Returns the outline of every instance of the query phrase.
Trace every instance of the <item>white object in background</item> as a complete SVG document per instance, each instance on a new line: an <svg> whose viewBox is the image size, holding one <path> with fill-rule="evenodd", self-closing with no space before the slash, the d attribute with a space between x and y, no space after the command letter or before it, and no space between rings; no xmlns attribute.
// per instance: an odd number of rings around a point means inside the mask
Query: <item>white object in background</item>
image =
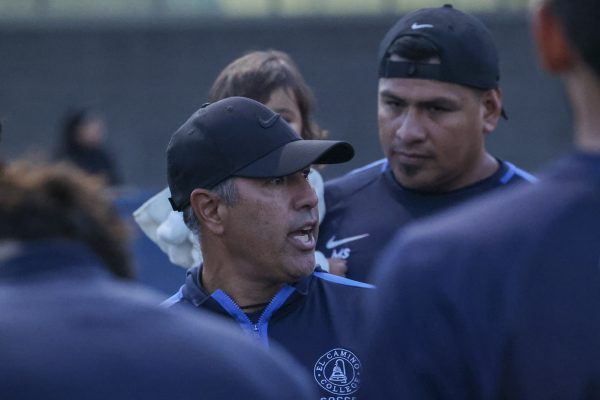
<svg viewBox="0 0 600 400"><path fill-rule="evenodd" d="M173 211L168 199L171 196L169 188L165 188L147 201L133 213L134 219L143 231L162 251L168 255L170 261L174 264L182 267L187 268L200 264L202 261L199 245L193 234L187 227L184 222L182 213Z"/></svg>

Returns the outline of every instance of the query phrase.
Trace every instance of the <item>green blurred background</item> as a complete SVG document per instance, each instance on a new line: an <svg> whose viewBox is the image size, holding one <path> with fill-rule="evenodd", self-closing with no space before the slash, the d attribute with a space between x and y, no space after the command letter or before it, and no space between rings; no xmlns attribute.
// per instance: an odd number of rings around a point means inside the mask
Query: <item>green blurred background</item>
<svg viewBox="0 0 600 400"><path fill-rule="evenodd" d="M213 17L217 16L226 18L282 16L296 17L328 15L384 15L390 13L401 13L417 8L439 5L440 1L428 0L0 0L0 20L28 20L44 18L52 19L121 18L145 19L183 17ZM456 7L476 12L506 12L524 10L527 6L527 0L456 0L452 2Z"/></svg>

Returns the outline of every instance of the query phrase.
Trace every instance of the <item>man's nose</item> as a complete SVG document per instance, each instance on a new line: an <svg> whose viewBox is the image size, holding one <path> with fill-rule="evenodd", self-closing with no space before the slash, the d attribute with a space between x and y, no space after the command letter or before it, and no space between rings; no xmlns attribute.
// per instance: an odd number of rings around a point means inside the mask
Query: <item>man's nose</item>
<svg viewBox="0 0 600 400"><path fill-rule="evenodd" d="M296 207L299 209L303 208L316 209L318 202L318 198L314 189L310 184L303 174L302 174L299 184L296 203Z"/></svg>
<svg viewBox="0 0 600 400"><path fill-rule="evenodd" d="M410 107L403 115L399 117L400 121L395 133L396 137L405 143L417 142L425 140L426 136L426 132L422 118L422 117L417 109Z"/></svg>

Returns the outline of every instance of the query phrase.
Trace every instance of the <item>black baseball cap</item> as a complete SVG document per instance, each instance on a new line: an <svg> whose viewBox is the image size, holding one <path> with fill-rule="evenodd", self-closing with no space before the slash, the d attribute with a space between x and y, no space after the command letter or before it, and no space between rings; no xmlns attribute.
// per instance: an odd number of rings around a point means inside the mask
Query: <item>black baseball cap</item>
<svg viewBox="0 0 600 400"><path fill-rule="evenodd" d="M182 211L189 205L191 192L197 188L211 189L229 177L271 178L289 175L313 164L331 164L349 161L354 155L354 148L347 142L327 140L303 140L283 118L259 102L243 97L230 97L211 104L204 105L191 116L172 136L167 149L167 175L171 196L169 200L174 210Z"/></svg>
<svg viewBox="0 0 600 400"><path fill-rule="evenodd" d="M498 51L490 32L480 20L473 16L462 12L454 8L449 4L436 8L425 8L417 10L402 17L387 33L380 45L378 56L380 78L416 78L436 80L474 87L485 90L497 88L500 76ZM397 39L404 36L414 36L426 38L439 50L440 58L440 64L429 64L406 61L394 61L390 60L389 48Z"/></svg>

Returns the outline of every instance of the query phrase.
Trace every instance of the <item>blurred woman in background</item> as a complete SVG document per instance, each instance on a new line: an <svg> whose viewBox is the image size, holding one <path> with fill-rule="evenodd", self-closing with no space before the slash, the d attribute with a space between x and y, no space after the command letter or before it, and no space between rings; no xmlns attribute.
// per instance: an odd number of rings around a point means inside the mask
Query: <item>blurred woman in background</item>
<svg viewBox="0 0 600 400"><path fill-rule="evenodd" d="M77 167L93 175L101 175L109 185L114 186L121 184L121 178L116 166L114 159L106 147L105 142L106 135L104 122L100 115L90 109L84 108L68 111L64 118L61 144L57 152L57 159L67 161L73 164Z"/></svg>

